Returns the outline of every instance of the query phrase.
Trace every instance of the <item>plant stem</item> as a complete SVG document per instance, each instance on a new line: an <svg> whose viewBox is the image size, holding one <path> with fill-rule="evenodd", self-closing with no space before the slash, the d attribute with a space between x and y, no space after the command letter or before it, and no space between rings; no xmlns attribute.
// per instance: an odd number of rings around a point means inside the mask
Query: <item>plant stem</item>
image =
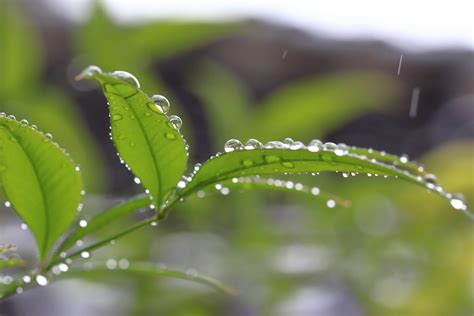
<svg viewBox="0 0 474 316"><path fill-rule="evenodd" d="M99 248L106 244L110 243L110 241L118 239L144 226L151 224L152 222L156 222L160 220L157 216L153 216L153 217L143 220L112 236L100 241L94 243L88 246L78 250L69 255L64 258L58 258L54 260L48 265L47 270L51 269L54 265L62 262L67 259L71 259L80 256L84 252L90 252Z"/></svg>

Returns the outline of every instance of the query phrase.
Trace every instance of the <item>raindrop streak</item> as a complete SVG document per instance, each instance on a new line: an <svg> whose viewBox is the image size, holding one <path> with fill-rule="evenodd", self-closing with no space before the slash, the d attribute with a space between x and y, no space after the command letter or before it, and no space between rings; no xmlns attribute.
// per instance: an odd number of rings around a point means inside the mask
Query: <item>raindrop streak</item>
<svg viewBox="0 0 474 316"><path fill-rule="evenodd" d="M397 73L398 77L400 75L401 69L403 58L403 53L402 55L401 53L398 67Z"/></svg>
<svg viewBox="0 0 474 316"><path fill-rule="evenodd" d="M409 117L411 118L415 118L417 115L418 105L420 93L420 89L421 88L417 87L412 90L411 102L410 104Z"/></svg>

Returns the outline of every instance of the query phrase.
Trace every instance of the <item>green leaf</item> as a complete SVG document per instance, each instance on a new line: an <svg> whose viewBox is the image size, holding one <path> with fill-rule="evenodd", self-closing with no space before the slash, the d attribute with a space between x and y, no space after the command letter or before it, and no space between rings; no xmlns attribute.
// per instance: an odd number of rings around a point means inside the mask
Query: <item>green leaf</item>
<svg viewBox="0 0 474 316"><path fill-rule="evenodd" d="M120 156L143 185L149 191L155 206L159 208L172 191L185 170L187 159L186 143L181 134L170 121L168 117L151 101L149 97L134 85L126 81L117 78L112 74L103 74L96 72L89 75L99 81L108 100L111 120L112 138Z"/></svg>
<svg viewBox="0 0 474 316"><path fill-rule="evenodd" d="M56 251L57 254L70 248L79 240L86 236L98 231L104 227L117 220L136 211L137 209L148 206L150 204L150 200L149 196L143 196L143 195L131 199L121 204L103 212L88 221L87 227L79 227L68 236L61 244Z"/></svg>
<svg viewBox="0 0 474 316"><path fill-rule="evenodd" d="M219 194L226 195L235 191L240 192L245 191L256 190L275 191L292 193L296 193L309 196L314 199L322 201L330 207L338 205L342 207L347 207L351 204L351 202L333 194L322 191L319 187L314 186L310 186L297 182L279 179L269 178L264 178L257 176L250 176L246 177L235 177L230 180L220 181L218 186L211 184L201 190L205 195L210 194Z"/></svg>
<svg viewBox="0 0 474 316"><path fill-rule="evenodd" d="M37 243L40 258L43 259L56 241L74 220L81 197L82 183L78 168L63 150L47 136L28 126L26 122L21 123L3 114L0 118L0 182L3 192L18 214L32 231Z"/></svg>
<svg viewBox="0 0 474 316"><path fill-rule="evenodd" d="M235 295L235 290L215 279L207 276L202 275L193 270L185 272L178 270L171 269L150 263L138 262L127 262L127 267L123 268L117 267L113 269L107 268L105 264L88 266L87 268L76 268L70 269L66 276L68 277L73 276L78 276L80 277L89 274L97 274L101 276L108 274L114 275L119 274L130 276L159 277L163 277L179 279L194 282L208 286L214 289L230 295Z"/></svg>
<svg viewBox="0 0 474 316"><path fill-rule="evenodd" d="M382 161L355 153L357 149L349 148L345 145L329 143L323 144L317 141L307 147L301 143L286 139L285 143L275 142L270 143L261 148L231 151L217 156L205 162L188 183L181 185L176 198L190 194L210 185L238 177L245 177L255 175L308 173L323 172L339 172L357 174L362 173L376 176L393 177L399 178L429 190L449 200L452 207L466 213L467 208L462 197L457 195L445 192L443 188L436 183L432 175L423 172L424 177L418 173L414 174L399 167L400 157L390 163L389 159Z"/></svg>

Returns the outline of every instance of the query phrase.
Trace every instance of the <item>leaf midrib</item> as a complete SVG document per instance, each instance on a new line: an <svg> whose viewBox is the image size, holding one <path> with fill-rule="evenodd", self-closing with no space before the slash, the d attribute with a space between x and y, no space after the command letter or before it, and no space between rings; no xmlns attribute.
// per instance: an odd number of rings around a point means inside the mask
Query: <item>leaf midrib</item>
<svg viewBox="0 0 474 316"><path fill-rule="evenodd" d="M159 201L157 201L157 207L161 206L162 201L161 200L162 198L160 192L164 190L162 188L161 173L158 167L157 160L157 159L153 150L152 149L151 143L145 130L140 120L140 118L134 108L131 102L129 102L127 97L123 96L124 99L130 107L132 111L137 119L138 120L136 120L144 136L145 140L147 144L147 148L151 154L151 155L153 159L153 165L157 176L158 192L157 191ZM137 90L139 96L141 92ZM131 96L133 97L138 94L136 94ZM147 97L146 94L145 97Z"/></svg>
<svg viewBox="0 0 474 316"><path fill-rule="evenodd" d="M268 163L260 164L256 164L248 167L232 169L219 175L220 176L215 176L210 178L206 181L201 182L196 185L188 190L182 190L183 196L190 193L201 187L206 186L211 184L217 181L223 181L221 180L217 180L218 178L225 177L235 172L241 171L261 166L271 166L277 164L281 164L281 161L277 162ZM296 159L287 162L311 162L316 161L321 162L325 162L324 160L306 159ZM357 166L357 164L350 162L344 162L344 164L348 164L350 165ZM351 158L360 159L352 155L350 155ZM398 174L401 173L392 170L390 171ZM408 176L404 174L403 176ZM204 184L203 186L200 184ZM280 172L275 172L278 173Z"/></svg>

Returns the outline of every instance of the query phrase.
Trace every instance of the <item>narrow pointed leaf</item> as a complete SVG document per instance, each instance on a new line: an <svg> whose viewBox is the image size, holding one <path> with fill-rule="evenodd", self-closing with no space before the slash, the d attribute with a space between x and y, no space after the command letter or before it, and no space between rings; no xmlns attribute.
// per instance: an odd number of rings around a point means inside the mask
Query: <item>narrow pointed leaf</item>
<svg viewBox="0 0 474 316"><path fill-rule="evenodd" d="M121 204L103 212L89 220L86 227L79 227L70 234L61 244L56 251L57 254L70 248L75 245L76 241L81 239L85 236L98 231L104 227L119 219L136 211L137 209L148 206L150 203L150 197L142 195L131 199Z"/></svg>
<svg viewBox="0 0 474 316"><path fill-rule="evenodd" d="M108 274L113 275L120 274L128 276L160 277L179 279L193 282L208 286L218 291L231 295L235 295L235 290L219 281L210 277L202 275L194 271L190 271L186 272L182 271L159 266L155 264L142 262L130 262L127 267L123 269L119 267L113 269L107 268L105 264L101 265L93 265L86 268L74 268L69 271L67 275L68 277L73 276L84 276L88 274L98 273L101 277Z"/></svg>
<svg viewBox="0 0 474 316"><path fill-rule="evenodd" d="M133 84L115 77L111 74L94 73L86 77L91 77L99 81L109 104L111 122L112 138L119 154L134 174L149 191L157 207L161 205L175 186L185 169L187 160L187 154L185 141L180 133L170 121L168 117L151 101L149 97Z"/></svg>
<svg viewBox="0 0 474 316"><path fill-rule="evenodd" d="M445 192L443 188L435 183L431 179L425 178L418 174L413 174L406 170L400 168L394 164L392 164L352 152L354 149L343 151L322 149L316 152L312 152L306 148L297 150L285 149L270 149L262 148L249 150L238 150L222 154L205 162L186 186L178 191L177 197L184 196L213 184L221 182L236 177L243 177L255 175L284 174L329 172L367 173L382 176L396 177L425 188L449 200L452 207L458 210L467 211L463 200L455 195Z"/></svg>
<svg viewBox="0 0 474 316"><path fill-rule="evenodd" d="M82 182L80 175L73 162L56 143L52 142L48 137L32 128L11 118L3 116L0 119L0 182L3 192L15 210L33 233L36 240L40 257L43 259L55 242L74 220L81 197Z"/></svg>

